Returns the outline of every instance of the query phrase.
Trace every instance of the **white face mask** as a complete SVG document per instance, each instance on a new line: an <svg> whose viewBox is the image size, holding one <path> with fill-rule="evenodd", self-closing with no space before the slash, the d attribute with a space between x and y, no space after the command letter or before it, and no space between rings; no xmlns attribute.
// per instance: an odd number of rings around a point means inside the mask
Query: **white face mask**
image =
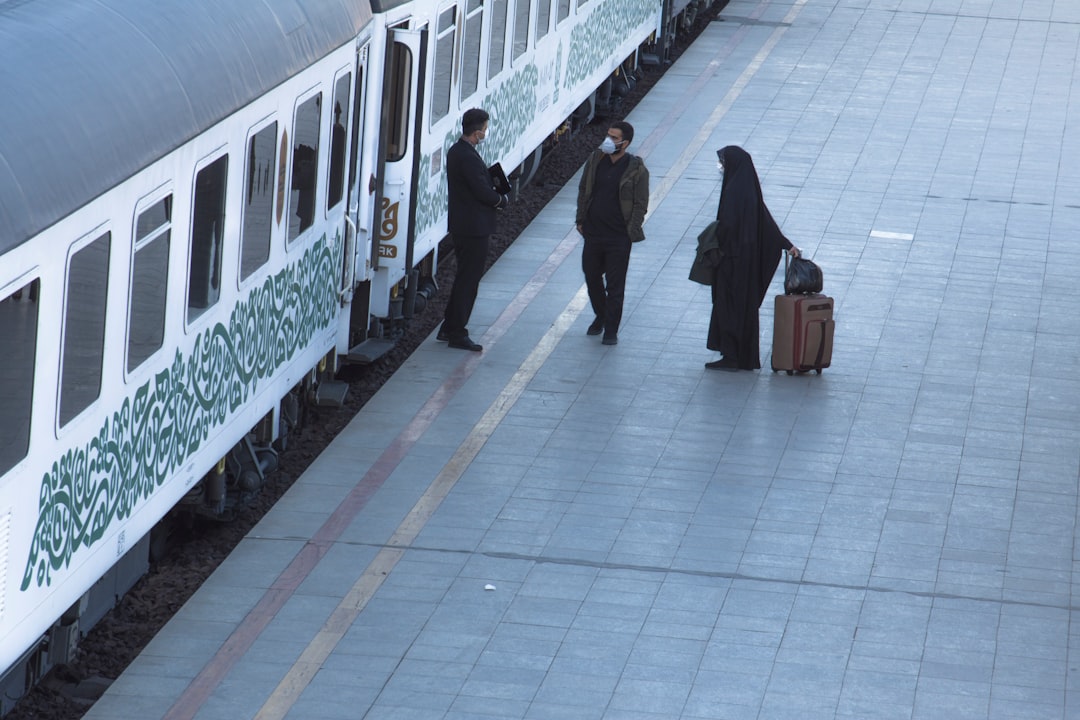
<svg viewBox="0 0 1080 720"><path fill-rule="evenodd" d="M614 141L611 137L606 137L600 146L601 151L606 154L613 154L616 150L616 145Z"/></svg>

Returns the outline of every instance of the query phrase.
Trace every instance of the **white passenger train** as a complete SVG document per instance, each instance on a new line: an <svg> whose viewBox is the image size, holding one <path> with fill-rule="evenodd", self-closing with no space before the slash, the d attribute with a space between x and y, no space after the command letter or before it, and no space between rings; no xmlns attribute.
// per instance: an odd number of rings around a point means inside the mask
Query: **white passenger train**
<svg viewBox="0 0 1080 720"><path fill-rule="evenodd" d="M481 152L526 181L549 138L588 118L598 97L648 55L662 59L681 18L714 0L99 0L0 0L0 334L5 352L0 368L0 715L55 664L67 661L82 637L147 568L151 529L177 504L223 518L259 488L302 404L341 401L333 376L342 360L370 361L385 351L431 293L446 218L444 154L459 134L462 110L478 105L491 113L491 132Z"/></svg>

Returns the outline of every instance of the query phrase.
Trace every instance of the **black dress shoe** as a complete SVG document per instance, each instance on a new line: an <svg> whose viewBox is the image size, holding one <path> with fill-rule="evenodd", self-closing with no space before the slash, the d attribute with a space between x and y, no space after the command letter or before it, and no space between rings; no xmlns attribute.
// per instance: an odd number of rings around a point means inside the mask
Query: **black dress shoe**
<svg viewBox="0 0 1080 720"><path fill-rule="evenodd" d="M605 334L602 340L602 345L618 345L618 338L616 334Z"/></svg>
<svg viewBox="0 0 1080 720"><path fill-rule="evenodd" d="M444 330L440 329L437 334L436 339L440 342L447 342L450 338Z"/></svg>
<svg viewBox="0 0 1080 720"><path fill-rule="evenodd" d="M731 371L738 371L739 369L735 360L725 359L723 358L719 360L705 363L705 367L708 369Z"/></svg>
<svg viewBox="0 0 1080 720"><path fill-rule="evenodd" d="M597 317L589 326L587 330L587 335L592 336L600 335L604 328L603 320Z"/></svg>
<svg viewBox="0 0 1080 720"><path fill-rule="evenodd" d="M467 336L466 337L457 339L450 339L447 345L451 348L480 352L483 348L481 344L476 343Z"/></svg>

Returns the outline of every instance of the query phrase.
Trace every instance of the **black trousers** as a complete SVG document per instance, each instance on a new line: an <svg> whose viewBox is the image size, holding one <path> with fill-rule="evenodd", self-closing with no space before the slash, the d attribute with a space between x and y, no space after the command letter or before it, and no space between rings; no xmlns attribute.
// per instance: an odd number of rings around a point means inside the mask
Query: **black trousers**
<svg viewBox="0 0 1080 720"><path fill-rule="evenodd" d="M582 254L582 267L591 304L596 317L603 320L606 335L614 335L618 332L623 311L625 284L632 242L627 238L595 238L585 237Z"/></svg>
<svg viewBox="0 0 1080 720"><path fill-rule="evenodd" d="M442 329L451 340L461 340L468 336L467 327L478 291L479 282L484 272L488 252L489 235L473 236L454 234L452 238L457 265L456 274L445 310Z"/></svg>

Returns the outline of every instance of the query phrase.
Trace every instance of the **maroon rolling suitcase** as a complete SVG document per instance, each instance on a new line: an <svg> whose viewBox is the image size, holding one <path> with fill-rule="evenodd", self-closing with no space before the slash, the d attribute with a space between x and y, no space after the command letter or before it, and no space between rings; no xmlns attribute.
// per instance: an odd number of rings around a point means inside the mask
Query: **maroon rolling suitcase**
<svg viewBox="0 0 1080 720"><path fill-rule="evenodd" d="M775 306L772 357L772 368L774 372L784 370L789 374L814 370L819 373L831 363L834 327L833 312L833 298L819 293L803 294L784 294L775 297Z"/></svg>

